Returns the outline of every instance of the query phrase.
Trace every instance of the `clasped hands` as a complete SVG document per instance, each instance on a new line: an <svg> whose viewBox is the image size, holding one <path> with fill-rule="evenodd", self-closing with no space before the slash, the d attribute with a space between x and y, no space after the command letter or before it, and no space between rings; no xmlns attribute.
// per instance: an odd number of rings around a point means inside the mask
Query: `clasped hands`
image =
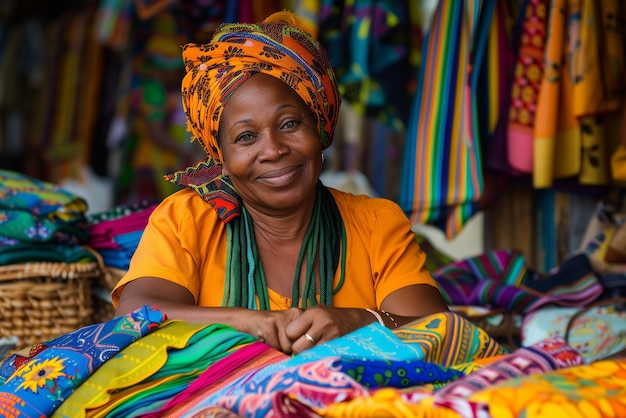
<svg viewBox="0 0 626 418"><path fill-rule="evenodd" d="M297 354L316 345L347 334L372 322L373 318L366 310L355 308L336 308L323 305L319 305L308 309L293 308L279 311L251 311L244 324L239 328L246 332L257 337L269 345L287 354Z"/></svg>

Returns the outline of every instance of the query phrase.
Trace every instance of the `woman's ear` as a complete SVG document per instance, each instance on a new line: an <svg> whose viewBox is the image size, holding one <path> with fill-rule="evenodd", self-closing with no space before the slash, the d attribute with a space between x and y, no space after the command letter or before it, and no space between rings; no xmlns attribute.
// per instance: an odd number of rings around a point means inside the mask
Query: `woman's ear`
<svg viewBox="0 0 626 418"><path fill-rule="evenodd" d="M228 177L228 170L226 168L222 168L222 176L224 177Z"/></svg>

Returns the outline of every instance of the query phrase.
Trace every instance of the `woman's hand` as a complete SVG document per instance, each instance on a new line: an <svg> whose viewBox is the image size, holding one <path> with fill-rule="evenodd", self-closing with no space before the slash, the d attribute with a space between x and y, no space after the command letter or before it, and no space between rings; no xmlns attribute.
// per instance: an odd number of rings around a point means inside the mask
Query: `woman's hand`
<svg viewBox="0 0 626 418"><path fill-rule="evenodd" d="M296 320L304 313L300 308L290 308L290 309L278 311L249 311L242 315L241 321L236 327L242 331L257 337L274 348L288 354L292 353L292 340L286 335L285 330L289 324Z"/></svg>
<svg viewBox="0 0 626 418"><path fill-rule="evenodd" d="M320 343L334 339L347 334L375 321L375 317L365 310L356 308L336 308L323 305L318 305L314 307L306 310L302 314L295 318L286 326L285 330L286 338L291 341L291 351L295 354L311 348Z"/></svg>

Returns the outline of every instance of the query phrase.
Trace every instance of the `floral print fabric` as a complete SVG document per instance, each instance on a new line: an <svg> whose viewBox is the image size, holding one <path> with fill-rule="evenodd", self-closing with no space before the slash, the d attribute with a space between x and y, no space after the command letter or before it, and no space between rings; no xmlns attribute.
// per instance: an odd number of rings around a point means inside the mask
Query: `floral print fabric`
<svg viewBox="0 0 626 418"><path fill-rule="evenodd" d="M48 416L65 401L77 387L83 383L96 370L125 347L156 329L165 318L164 314L155 309L145 307L126 315L118 317L104 323L91 325L42 344L31 349L31 353L28 357L15 354L4 359L0 366L0 417L37 417Z"/></svg>

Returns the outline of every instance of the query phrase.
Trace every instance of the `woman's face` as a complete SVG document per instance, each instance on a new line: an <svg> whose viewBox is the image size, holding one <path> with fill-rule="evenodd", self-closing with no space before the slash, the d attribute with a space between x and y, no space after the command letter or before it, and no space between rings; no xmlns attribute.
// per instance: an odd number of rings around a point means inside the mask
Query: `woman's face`
<svg viewBox="0 0 626 418"><path fill-rule="evenodd" d="M223 157L224 174L229 176L235 188L245 203L262 211L292 208L306 201L313 202L322 165L321 146L316 124L310 111L301 98L287 85L274 77L263 74L256 74L242 84L229 99L222 114L219 141Z"/></svg>

